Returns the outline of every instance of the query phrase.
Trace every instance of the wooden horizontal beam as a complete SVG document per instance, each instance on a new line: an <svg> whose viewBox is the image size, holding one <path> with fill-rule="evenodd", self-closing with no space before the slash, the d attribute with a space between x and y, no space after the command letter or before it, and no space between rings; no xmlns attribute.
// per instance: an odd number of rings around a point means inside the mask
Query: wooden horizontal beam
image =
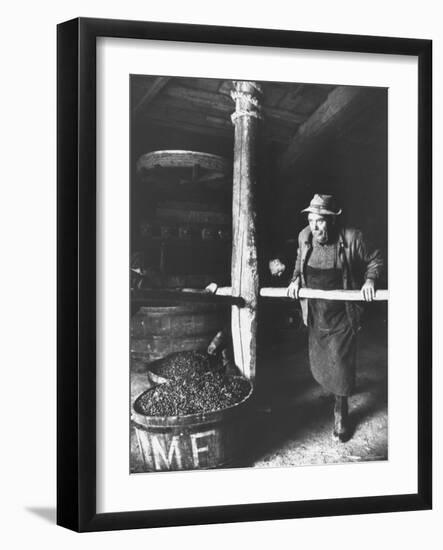
<svg viewBox="0 0 443 550"><path fill-rule="evenodd" d="M265 119L271 119L283 124L287 126L298 126L306 120L306 116L304 114L296 113L291 111L275 108L263 106L263 111Z"/></svg>
<svg viewBox="0 0 443 550"><path fill-rule="evenodd" d="M134 292L134 300L158 298L161 299L165 298L174 299L182 301L197 301L203 299L209 301L225 301L232 304L234 303L241 306L243 302L242 298L232 297L232 287L218 287L213 283L204 289L193 289L189 288L173 289L142 289ZM320 299L339 301L356 301L361 302L365 301L360 290L323 290L317 289L301 288L299 292L299 298ZM290 299L287 295L287 289L284 287L262 287L259 292L260 297L269 298L277 298ZM387 301L389 298L389 292L385 289L380 289L375 292L374 301Z"/></svg>
<svg viewBox="0 0 443 550"><path fill-rule="evenodd" d="M340 289L336 290L321 290L317 289L301 288L299 292L299 297L304 298L349 301L364 301L360 290L344 290ZM276 298L284 298L289 299L287 295L287 289L284 287L262 287L259 292L261 297ZM384 301L388 300L388 290L382 289L376 291L374 301ZM217 287L214 294L221 296L231 296L231 287ZM209 290L212 288L209 284Z"/></svg>
<svg viewBox="0 0 443 550"><path fill-rule="evenodd" d="M143 122L154 124L159 127L165 127L199 134L225 138L231 140L233 139L234 129L230 121L226 124L220 124L218 120L214 121L207 115L204 122L199 119L198 124L191 122L192 117L187 120L183 120L183 112L182 110L180 118L176 117L175 113L165 114L153 111L144 115ZM277 133L274 127L265 126L262 136L263 140L267 142L277 142L283 144L288 143L288 137ZM193 113L188 110L188 113ZM195 122L196 117L193 117Z"/></svg>
<svg viewBox="0 0 443 550"><path fill-rule="evenodd" d="M172 289L153 289L141 289L133 290L131 297L131 303L141 306L149 304L154 300L166 300L174 302L202 302L225 303L231 305L237 305L241 308L244 304L244 300L240 297L234 297L230 294L223 294L213 293L204 289L192 289L188 288Z"/></svg>
<svg viewBox="0 0 443 550"><path fill-rule="evenodd" d="M154 114L145 117L144 121L160 127L170 128L187 132L196 133L202 135L207 135L232 140L233 136L233 128L226 129L222 127L215 127L211 125L194 124L189 122L178 121L177 119L158 116Z"/></svg>
<svg viewBox="0 0 443 550"><path fill-rule="evenodd" d="M227 96L213 92L189 88L182 86L172 86L167 89L166 95L173 98L180 100L180 102L189 102L194 104L199 107L205 107L212 110L221 111L228 113L232 112L232 100Z"/></svg>
<svg viewBox="0 0 443 550"><path fill-rule="evenodd" d="M192 89L181 86L171 86L165 91L165 95L180 102L180 106L183 107L183 103L186 102L193 104L200 109L209 109L212 111L217 111L229 114L232 112L232 102L231 98L223 94L201 90ZM266 118L276 120L287 125L298 125L307 119L305 115L273 107L269 107L263 104L262 110ZM226 115L226 120L230 123L230 117Z"/></svg>
<svg viewBox="0 0 443 550"><path fill-rule="evenodd" d="M146 107L160 92L165 86L172 77L157 77L153 83L150 87L133 108L133 112L134 114L140 111L142 107Z"/></svg>
<svg viewBox="0 0 443 550"><path fill-rule="evenodd" d="M327 130L345 116L350 110L351 105L355 105L361 99L365 96L365 88L350 86L337 86L328 96L327 98L317 109L298 129L279 161L279 166L281 170L286 170L291 167L305 151L307 147L322 135Z"/></svg>
<svg viewBox="0 0 443 550"><path fill-rule="evenodd" d="M228 99L231 104L229 112L224 108L217 110L210 107L208 102L199 104L195 102L184 101L174 96L167 96L163 95L150 104L136 119L137 125L155 124L193 132L227 138L232 140L234 136L234 129L230 117L232 109L232 100ZM269 143L273 141L284 144L288 143L301 121L305 120L305 116L293 114L283 110L269 109L264 107L264 124L262 132L262 138ZM222 97L218 94L211 95ZM168 94L170 87L168 85Z"/></svg>
<svg viewBox="0 0 443 550"><path fill-rule="evenodd" d="M321 299L339 301L365 301L360 290L323 290L317 289L301 288L299 292L299 298ZM274 298L288 298L286 288L278 288L267 287L260 289L260 296ZM375 291L374 301L388 301L388 290L384 289L380 289Z"/></svg>

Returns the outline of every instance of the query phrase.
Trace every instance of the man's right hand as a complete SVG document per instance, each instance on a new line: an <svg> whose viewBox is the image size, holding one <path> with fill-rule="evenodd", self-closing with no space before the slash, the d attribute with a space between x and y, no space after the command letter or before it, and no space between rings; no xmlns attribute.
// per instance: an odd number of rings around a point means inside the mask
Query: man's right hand
<svg viewBox="0 0 443 550"><path fill-rule="evenodd" d="M298 277L297 279L291 282L287 288L287 296L293 299L298 299L300 287L301 287L300 279Z"/></svg>

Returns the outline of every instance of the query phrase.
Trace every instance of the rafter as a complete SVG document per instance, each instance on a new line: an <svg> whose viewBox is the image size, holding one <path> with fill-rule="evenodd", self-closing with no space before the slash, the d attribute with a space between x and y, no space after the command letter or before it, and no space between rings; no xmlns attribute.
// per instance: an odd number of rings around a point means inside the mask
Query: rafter
<svg viewBox="0 0 443 550"><path fill-rule="evenodd" d="M307 120L300 126L280 159L279 165L282 170L287 169L296 162L310 144L320 137L324 133L336 124L341 123L346 116L354 111L352 107L359 103L359 101L365 97L365 88L349 86L337 86L328 96L327 98Z"/></svg>
<svg viewBox="0 0 443 550"><path fill-rule="evenodd" d="M153 100L160 92L165 86L171 78L169 77L157 77L153 83L150 87L133 108L133 112L134 114L140 111L141 108L146 106L153 101Z"/></svg>

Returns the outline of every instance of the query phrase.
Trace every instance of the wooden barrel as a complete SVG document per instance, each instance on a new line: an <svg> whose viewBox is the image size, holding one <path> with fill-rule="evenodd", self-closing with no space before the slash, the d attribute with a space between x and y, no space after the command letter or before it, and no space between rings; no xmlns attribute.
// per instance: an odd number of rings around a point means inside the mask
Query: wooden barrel
<svg viewBox="0 0 443 550"><path fill-rule="evenodd" d="M158 471L208 469L239 465L243 464L245 453L245 435L247 428L247 415L249 402L252 392L252 384L249 394L239 403L227 408L217 411L179 416L148 416L141 414L137 399L134 404L131 418L131 422L135 432L137 444L143 465L142 471Z"/></svg>
<svg viewBox="0 0 443 550"><path fill-rule="evenodd" d="M131 320L131 355L133 359L139 359L149 362L165 357L171 353L179 351L202 350L206 349L213 337L226 324L227 312L227 307L222 305L195 302L182 305L158 304L140 308Z"/></svg>

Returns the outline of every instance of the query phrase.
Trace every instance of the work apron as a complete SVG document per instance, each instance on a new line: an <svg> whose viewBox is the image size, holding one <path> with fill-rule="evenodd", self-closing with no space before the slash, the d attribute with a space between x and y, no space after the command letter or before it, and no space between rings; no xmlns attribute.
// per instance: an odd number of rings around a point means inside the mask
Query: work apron
<svg viewBox="0 0 443 550"><path fill-rule="evenodd" d="M309 338L309 355L311 370L314 378L324 389L336 395L349 396L353 391L355 386L356 364L356 336L349 323L344 301L316 299L308 299ZM307 287L314 289L331 290L343 288L342 270L335 263L334 267L325 269L310 266L308 261L306 268L306 277Z"/></svg>

